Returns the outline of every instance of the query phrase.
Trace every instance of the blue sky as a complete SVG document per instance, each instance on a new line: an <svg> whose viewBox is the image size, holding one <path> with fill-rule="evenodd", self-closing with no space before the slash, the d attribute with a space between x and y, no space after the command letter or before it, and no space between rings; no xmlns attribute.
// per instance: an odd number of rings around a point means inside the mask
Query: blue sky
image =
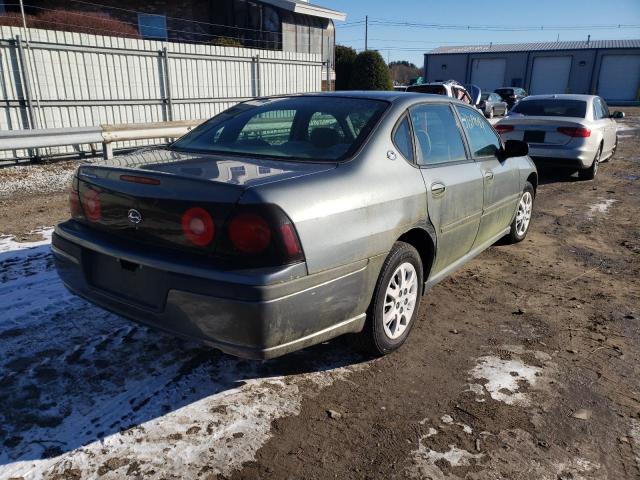
<svg viewBox="0 0 640 480"><path fill-rule="evenodd" d="M386 60L409 60L421 66L423 62L423 53L440 45L465 44L510 43L532 41L547 41L568 40L586 39L589 33L592 39L621 39L640 38L640 28L604 29L586 26L619 25L640 25L640 0L536 0L531 3L514 0L344 0L311 0L311 2L347 13L347 21L337 23L337 43L351 46L359 50L364 49L364 25L348 25L363 19L368 14L370 21L377 20L437 24L464 25L537 26L544 26L543 30L527 31L493 31L414 28L403 26L369 25L369 48L379 49ZM559 25L570 26L572 30L552 28Z"/></svg>

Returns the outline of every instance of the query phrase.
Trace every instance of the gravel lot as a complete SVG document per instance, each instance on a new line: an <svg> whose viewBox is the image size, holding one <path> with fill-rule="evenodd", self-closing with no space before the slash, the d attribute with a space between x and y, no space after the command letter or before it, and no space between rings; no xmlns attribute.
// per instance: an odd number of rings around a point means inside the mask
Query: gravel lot
<svg viewBox="0 0 640 480"><path fill-rule="evenodd" d="M0 328L0 478L192 478L213 479L298 478L563 479L640 479L640 285L640 108L625 108L628 116L620 125L620 147L613 161L603 164L594 183L547 172L538 191L530 234L523 243L512 246L496 245L428 293L409 341L400 351L381 359L362 358L339 339L268 363L241 360L132 324L68 294L57 278L48 245L51 225L67 216L65 187L73 163L0 170Z"/></svg>

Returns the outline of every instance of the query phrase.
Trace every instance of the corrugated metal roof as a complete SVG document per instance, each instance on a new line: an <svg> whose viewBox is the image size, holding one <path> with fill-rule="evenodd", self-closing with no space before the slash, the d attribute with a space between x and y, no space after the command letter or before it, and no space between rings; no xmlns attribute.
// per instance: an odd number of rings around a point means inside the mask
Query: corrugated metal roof
<svg viewBox="0 0 640 480"><path fill-rule="evenodd" d="M630 39L628 40L593 40L589 42L585 41L536 42L530 43L502 44L451 46L438 47L426 53L429 54L483 53L504 52L541 51L544 50L569 50L602 48L603 49L621 49L640 48L640 39Z"/></svg>

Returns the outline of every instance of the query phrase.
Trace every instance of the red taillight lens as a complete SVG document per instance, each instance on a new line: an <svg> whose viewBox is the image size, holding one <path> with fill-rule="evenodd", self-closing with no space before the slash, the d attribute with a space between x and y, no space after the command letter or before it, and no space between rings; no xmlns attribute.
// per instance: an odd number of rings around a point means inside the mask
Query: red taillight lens
<svg viewBox="0 0 640 480"><path fill-rule="evenodd" d="M194 207L189 209L182 215L181 224L184 235L194 245L202 247L208 245L213 239L215 235L215 228L213 220L210 214L202 208L198 207Z"/></svg>
<svg viewBox="0 0 640 480"><path fill-rule="evenodd" d="M82 211L80 205L79 196L76 184L78 179L74 176L71 181L69 189L69 194L68 198L69 202L70 214L72 218L77 218L82 216Z"/></svg>
<svg viewBox="0 0 640 480"><path fill-rule="evenodd" d="M294 258L300 256L302 252L296 233L290 223L285 224L281 225L280 230L285 248L289 257Z"/></svg>
<svg viewBox="0 0 640 480"><path fill-rule="evenodd" d="M497 124L499 125L495 125L495 128L498 133L501 134L510 132L514 130L514 126L510 125L503 125Z"/></svg>
<svg viewBox="0 0 640 480"><path fill-rule="evenodd" d="M588 138L591 134L590 129L583 127L558 127L557 130L558 132L571 137Z"/></svg>
<svg viewBox="0 0 640 480"><path fill-rule="evenodd" d="M266 250L270 243L271 239L271 230L266 220L262 217L256 214L248 213L244 213L235 217L229 224L229 238L233 246L238 250L243 253L255 255Z"/></svg>
<svg viewBox="0 0 640 480"><path fill-rule="evenodd" d="M90 189L85 189L82 195L82 204L86 217L91 221L96 222L101 219L101 206L99 193L97 191Z"/></svg>

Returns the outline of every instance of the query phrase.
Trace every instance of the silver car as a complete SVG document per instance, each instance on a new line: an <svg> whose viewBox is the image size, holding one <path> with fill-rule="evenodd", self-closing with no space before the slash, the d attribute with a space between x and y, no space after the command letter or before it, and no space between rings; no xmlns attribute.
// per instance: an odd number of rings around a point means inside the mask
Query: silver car
<svg viewBox="0 0 640 480"><path fill-rule="evenodd" d="M610 158L617 148L617 127L615 119L624 118L624 113L616 111L611 114L605 101L600 96L569 94L561 95L535 95L524 98L515 105L506 118L497 123L496 129L505 140L522 140L529 144L529 154L539 167L563 167L574 171L578 170L581 179L593 179L598 171L599 163Z"/></svg>
<svg viewBox="0 0 640 480"><path fill-rule="evenodd" d="M139 322L202 341L231 354L255 358L271 358L347 333L357 333L357 342L378 354L388 353L403 344L414 324L423 292L502 237L516 243L527 235L538 178L523 141L503 142L478 110L447 97L395 92L348 92L258 99L238 104L206 122L166 148L148 149L104 163L80 166L70 186L71 219L57 226L51 242L59 274L67 287L73 292L106 309Z"/></svg>

